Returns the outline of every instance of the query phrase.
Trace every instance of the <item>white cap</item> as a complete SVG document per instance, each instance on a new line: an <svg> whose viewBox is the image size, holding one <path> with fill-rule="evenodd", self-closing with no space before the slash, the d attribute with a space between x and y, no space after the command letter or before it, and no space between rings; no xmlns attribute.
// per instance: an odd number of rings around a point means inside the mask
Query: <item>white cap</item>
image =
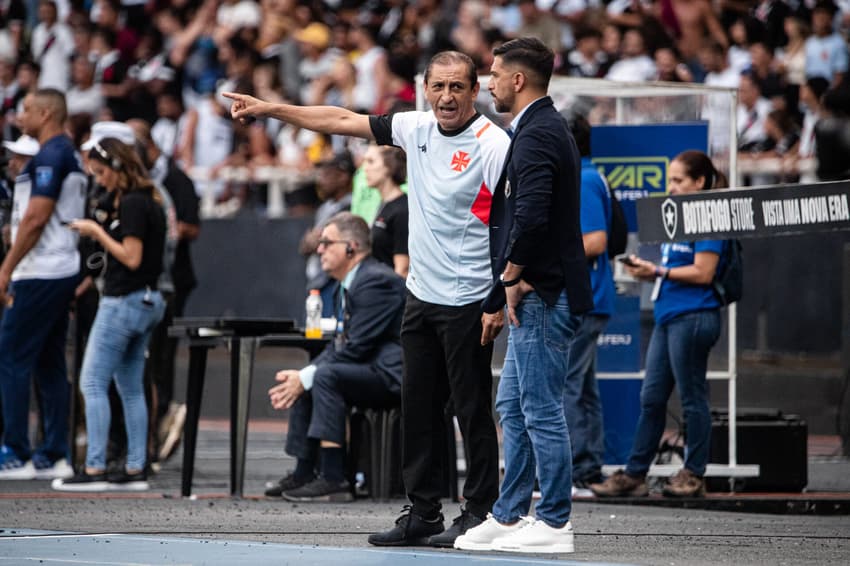
<svg viewBox="0 0 850 566"><path fill-rule="evenodd" d="M132 146L136 143L136 139L135 134L131 126L121 122L109 121L102 121L92 125L89 139L81 145L81 149L86 151L92 149L96 143L105 138L115 138L127 145Z"/></svg>
<svg viewBox="0 0 850 566"><path fill-rule="evenodd" d="M14 154L31 157L36 155L39 152L40 146L39 142L35 139L26 135L24 135L19 137L16 141L4 141L3 146Z"/></svg>

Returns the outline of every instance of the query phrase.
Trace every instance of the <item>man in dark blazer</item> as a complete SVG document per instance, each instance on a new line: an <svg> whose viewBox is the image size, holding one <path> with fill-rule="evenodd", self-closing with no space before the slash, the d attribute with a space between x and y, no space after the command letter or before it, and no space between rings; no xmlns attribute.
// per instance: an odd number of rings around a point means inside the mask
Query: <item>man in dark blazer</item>
<svg viewBox="0 0 850 566"><path fill-rule="evenodd" d="M322 230L318 245L322 268L329 276L340 283L334 307L337 318L337 326L333 342L307 367L301 370L283 370L276 374L277 385L268 390L272 404L277 409L291 408L286 451L297 458L297 468L266 493L271 496L280 495L291 501L352 501L351 487L344 474L344 452L346 408L351 405L375 407L396 406L400 403L402 368L400 332L405 294L404 281L389 268L370 256L369 228L363 219L348 212L342 212L332 217ZM319 450L321 463L318 477L315 470Z"/></svg>
<svg viewBox="0 0 850 566"><path fill-rule="evenodd" d="M536 38L518 38L495 49L489 88L498 111L512 113L512 142L500 183L495 190L491 214L490 233L495 285L484 304L484 342L495 338L487 320L506 305L510 324L508 346L495 403L502 424L506 474L490 518L457 539L454 547L467 550L496 550L537 553L566 553L574 550L571 522L571 449L562 403L570 342L584 312L591 310L593 303L580 225L580 161L575 143L565 123L546 94L555 54ZM542 496L536 506L536 519L528 518L536 471Z"/></svg>

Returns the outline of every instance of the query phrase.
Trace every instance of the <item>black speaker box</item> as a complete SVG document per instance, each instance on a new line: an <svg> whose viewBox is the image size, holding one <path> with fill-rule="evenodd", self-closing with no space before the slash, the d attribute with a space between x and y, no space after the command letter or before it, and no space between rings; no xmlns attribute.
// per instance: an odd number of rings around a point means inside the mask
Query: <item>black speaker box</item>
<svg viewBox="0 0 850 566"><path fill-rule="evenodd" d="M796 415L784 415L781 411L773 409L739 409L737 413L737 464L759 464L761 474L756 478L735 478L735 491L748 492L800 492L806 487L808 479L807 468L807 423ZM728 414L725 410L712 410L712 434L710 450L710 463L728 464ZM706 478L708 491L730 491L729 478L719 477Z"/></svg>

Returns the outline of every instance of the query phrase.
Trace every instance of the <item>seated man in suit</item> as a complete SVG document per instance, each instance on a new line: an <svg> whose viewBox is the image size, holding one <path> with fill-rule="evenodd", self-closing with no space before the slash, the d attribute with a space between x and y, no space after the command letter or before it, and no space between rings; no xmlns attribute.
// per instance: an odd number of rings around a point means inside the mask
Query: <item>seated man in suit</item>
<svg viewBox="0 0 850 566"><path fill-rule="evenodd" d="M286 451L297 458L296 469L267 491L267 496L281 495L289 501L350 501L354 497L344 472L344 447L347 406L354 405L377 407L399 405L402 371L400 331L405 293L404 281L389 268L370 257L369 227L361 218L347 212L341 212L331 218L322 230L318 248L322 269L340 284L334 307L338 321L333 342L308 366L301 370L282 370L274 377L279 383L268 391L275 409L290 409ZM320 474L316 475L317 458L320 462Z"/></svg>

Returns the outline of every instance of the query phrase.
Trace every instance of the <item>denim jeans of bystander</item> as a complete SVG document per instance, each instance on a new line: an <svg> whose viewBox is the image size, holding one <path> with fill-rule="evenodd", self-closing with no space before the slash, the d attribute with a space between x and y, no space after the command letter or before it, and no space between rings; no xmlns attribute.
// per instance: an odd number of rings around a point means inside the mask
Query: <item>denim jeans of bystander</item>
<svg viewBox="0 0 850 566"><path fill-rule="evenodd" d="M121 399L124 412L128 446L126 468L132 470L144 469L146 463L147 413L143 381L146 348L152 332L164 313L165 303L159 291L140 290L123 296L105 296L100 301L98 311L89 336L81 373L81 388L85 399L88 440L86 467L102 470L106 468L106 449L111 416L108 397L109 383L114 379Z"/></svg>
<svg viewBox="0 0 850 566"><path fill-rule="evenodd" d="M564 412L569 431L573 457L573 482L599 481L604 457L604 439L602 406L596 374L597 341L608 322L608 316L584 315L570 344L564 396Z"/></svg>
<svg viewBox="0 0 850 566"><path fill-rule="evenodd" d="M709 401L709 386L706 376L709 352L719 338L721 327L721 316L719 308L683 314L654 328L646 354L646 374L641 390L641 410L632 451L625 472L632 477L641 477L646 474L657 452L659 443L666 423L668 400L675 384L680 395L687 434L684 467L698 476L703 476L708 461L711 430L711 421Z"/></svg>

